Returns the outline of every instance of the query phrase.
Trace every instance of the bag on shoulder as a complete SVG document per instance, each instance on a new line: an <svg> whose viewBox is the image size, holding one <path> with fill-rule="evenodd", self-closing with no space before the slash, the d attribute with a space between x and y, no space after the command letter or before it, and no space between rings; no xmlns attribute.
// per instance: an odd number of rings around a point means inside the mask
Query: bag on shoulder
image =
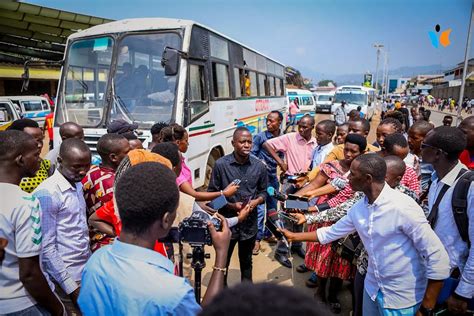
<svg viewBox="0 0 474 316"><path fill-rule="evenodd" d="M334 242L331 245L332 250L339 254L342 258L348 261L353 264L356 264L356 259L360 256L363 245L359 236L357 233L349 235Z"/></svg>
<svg viewBox="0 0 474 316"><path fill-rule="evenodd" d="M463 172L456 184L454 188L451 202L452 206L453 214L454 219L462 240L468 243L469 249L471 245L470 243L468 231L469 229L469 220L467 212L467 204L469 191L471 183L474 181L474 171L468 171L463 168Z"/></svg>

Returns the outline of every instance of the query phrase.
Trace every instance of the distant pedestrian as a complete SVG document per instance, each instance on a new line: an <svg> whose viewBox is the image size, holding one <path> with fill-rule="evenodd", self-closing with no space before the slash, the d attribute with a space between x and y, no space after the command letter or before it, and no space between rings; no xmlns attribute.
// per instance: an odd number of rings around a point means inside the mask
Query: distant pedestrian
<svg viewBox="0 0 474 316"><path fill-rule="evenodd" d="M443 124L443 126L452 126L453 121L453 117L450 115L445 115L442 122Z"/></svg>
<svg viewBox="0 0 474 316"><path fill-rule="evenodd" d="M344 101L342 101L340 106L336 108L336 109L334 113L334 119L336 123L337 126L341 125L347 122L347 113L345 108L346 102Z"/></svg>
<svg viewBox="0 0 474 316"><path fill-rule="evenodd" d="M288 127L294 127L296 124L296 117L300 110L297 97L296 99L295 97L291 102L289 106L289 123ZM294 131L294 128L291 130Z"/></svg>

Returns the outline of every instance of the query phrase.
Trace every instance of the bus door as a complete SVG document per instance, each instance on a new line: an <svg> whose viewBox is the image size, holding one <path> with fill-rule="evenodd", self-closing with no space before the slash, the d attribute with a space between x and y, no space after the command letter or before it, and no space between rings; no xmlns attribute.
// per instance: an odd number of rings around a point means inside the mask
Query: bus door
<svg viewBox="0 0 474 316"><path fill-rule="evenodd" d="M208 153L211 143L211 132L214 126L214 122L211 122L209 112L208 76L206 64L200 61L188 60L188 70L186 94L184 105L184 118L183 125L188 128L190 141L189 151L187 155L188 158L200 158Z"/></svg>

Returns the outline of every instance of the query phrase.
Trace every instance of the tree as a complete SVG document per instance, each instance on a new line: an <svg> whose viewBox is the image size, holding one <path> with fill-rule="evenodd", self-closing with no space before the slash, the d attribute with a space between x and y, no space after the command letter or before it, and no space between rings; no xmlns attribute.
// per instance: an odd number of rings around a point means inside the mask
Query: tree
<svg viewBox="0 0 474 316"><path fill-rule="evenodd" d="M325 87L329 86L330 82L333 86L336 86L336 84L333 80L325 79L326 80L322 80L318 82L318 86L321 87Z"/></svg>

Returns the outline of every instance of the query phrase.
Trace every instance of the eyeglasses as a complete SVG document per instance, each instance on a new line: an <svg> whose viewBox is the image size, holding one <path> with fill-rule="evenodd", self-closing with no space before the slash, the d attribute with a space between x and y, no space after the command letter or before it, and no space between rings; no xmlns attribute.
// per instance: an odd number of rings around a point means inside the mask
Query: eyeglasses
<svg viewBox="0 0 474 316"><path fill-rule="evenodd" d="M435 148L433 149L442 150L437 147L430 145L426 143L422 142L421 145L421 149L430 148Z"/></svg>
<svg viewBox="0 0 474 316"><path fill-rule="evenodd" d="M422 142L420 147L422 148L420 149L431 148L432 148L443 153L447 153L445 151L435 146L427 144L423 142Z"/></svg>

